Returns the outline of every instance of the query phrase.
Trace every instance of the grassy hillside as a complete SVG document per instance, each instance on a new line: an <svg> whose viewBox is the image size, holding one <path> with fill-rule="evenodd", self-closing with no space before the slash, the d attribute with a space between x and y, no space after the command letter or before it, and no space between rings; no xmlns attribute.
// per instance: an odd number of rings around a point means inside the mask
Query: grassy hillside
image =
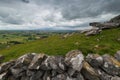
<svg viewBox="0 0 120 80"><path fill-rule="evenodd" d="M35 41L31 42L29 42L25 44L16 45L6 49L2 50L0 50L0 54L4 55L6 57L5 61L19 57L19 56L24 54L27 53L33 53L31 52L40 53L45 53L49 55L64 55L69 51L74 49L78 49L82 51L85 55L89 53L93 53L104 54L106 53L113 54L118 50L120 50L120 30L118 27L117 29L105 30L100 34L93 36L91 36L87 37L82 34L76 33L75 34L64 39L63 40L59 34L59 36L57 35L52 36L48 38Z"/></svg>

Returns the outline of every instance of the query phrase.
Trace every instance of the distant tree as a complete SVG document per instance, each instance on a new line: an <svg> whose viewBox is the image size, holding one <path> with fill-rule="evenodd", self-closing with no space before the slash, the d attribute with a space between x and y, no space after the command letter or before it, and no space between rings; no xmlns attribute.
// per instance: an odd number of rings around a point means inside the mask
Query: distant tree
<svg viewBox="0 0 120 80"><path fill-rule="evenodd" d="M7 35L3 34L2 36L3 38L7 37Z"/></svg>
<svg viewBox="0 0 120 80"><path fill-rule="evenodd" d="M24 42L14 41L8 41L7 44L22 44Z"/></svg>

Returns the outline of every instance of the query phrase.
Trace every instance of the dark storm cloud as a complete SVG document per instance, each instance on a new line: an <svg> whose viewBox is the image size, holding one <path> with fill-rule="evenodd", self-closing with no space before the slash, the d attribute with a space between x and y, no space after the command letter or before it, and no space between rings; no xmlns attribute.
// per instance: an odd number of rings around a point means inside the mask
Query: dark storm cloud
<svg viewBox="0 0 120 80"><path fill-rule="evenodd" d="M113 13L120 13L120 7L119 9L120 1L120 0L74 0L76 1L72 0L71 2L67 4L67 1L65 5L63 5L62 9L62 13L65 18L70 19L81 18L90 17L94 17L104 14L111 13L115 14Z"/></svg>
<svg viewBox="0 0 120 80"><path fill-rule="evenodd" d="M40 27L40 28L48 26L50 28L58 27L62 27L63 29L63 26L70 28L75 26L76 27L74 28L84 26L82 27L88 26L88 23L94 21L104 21L104 19L108 19L120 13L120 9L119 4L120 6L120 0L0 0L0 25L2 26L3 24L7 26L15 25L15 26L19 25L30 26L37 26L34 28Z"/></svg>
<svg viewBox="0 0 120 80"><path fill-rule="evenodd" d="M80 18L89 17L94 17L102 14L111 13L120 13L120 7L119 9L120 1L120 0L35 0L35 2L39 5L44 5L42 4L46 5L50 5L57 9L60 9L61 10L64 17L68 19Z"/></svg>

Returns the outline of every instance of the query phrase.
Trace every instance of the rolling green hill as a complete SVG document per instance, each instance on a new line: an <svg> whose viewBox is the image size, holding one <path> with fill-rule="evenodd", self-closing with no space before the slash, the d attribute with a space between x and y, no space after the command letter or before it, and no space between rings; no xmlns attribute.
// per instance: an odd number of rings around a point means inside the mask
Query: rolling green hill
<svg viewBox="0 0 120 80"><path fill-rule="evenodd" d="M120 28L116 28L118 29L114 29L106 30L102 31L101 34L100 34L93 36L84 36L84 34L76 33L75 33L72 35L64 39L59 35L55 35L48 38L38 40L31 42L30 42L23 44L16 45L6 49L0 50L0 54L4 55L5 57L5 61L12 59L14 59L24 54L29 53L45 53L49 55L64 55L69 51L74 49L78 49L82 51L85 55L89 53L93 53L104 54L106 53L113 54L118 50L120 50Z"/></svg>

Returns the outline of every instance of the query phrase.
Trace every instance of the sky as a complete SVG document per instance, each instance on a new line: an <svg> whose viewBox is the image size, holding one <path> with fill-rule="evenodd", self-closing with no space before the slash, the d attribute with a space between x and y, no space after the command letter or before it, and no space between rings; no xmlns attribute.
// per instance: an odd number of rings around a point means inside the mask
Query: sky
<svg viewBox="0 0 120 80"><path fill-rule="evenodd" d="M103 22L115 16L119 15L120 11L120 0L0 0L0 30L30 30L34 29L57 30L76 30L87 29L91 28L89 25L90 22Z"/></svg>

